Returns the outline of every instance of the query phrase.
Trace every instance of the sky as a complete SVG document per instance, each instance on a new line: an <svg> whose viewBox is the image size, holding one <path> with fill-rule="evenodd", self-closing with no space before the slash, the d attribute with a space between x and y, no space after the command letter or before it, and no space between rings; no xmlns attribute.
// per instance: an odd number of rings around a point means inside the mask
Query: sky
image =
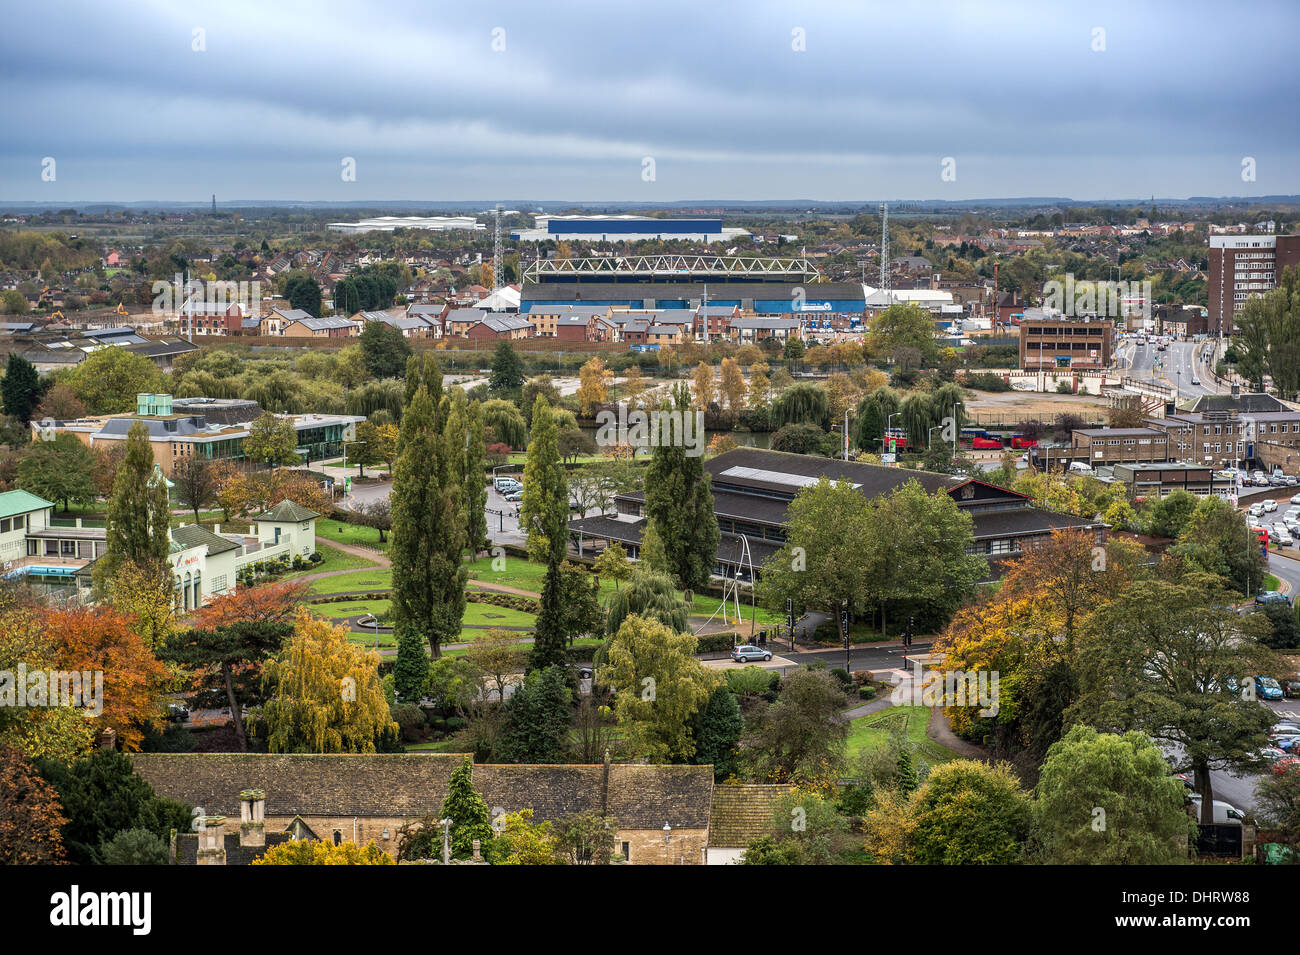
<svg viewBox="0 0 1300 955"><path fill-rule="evenodd" d="M1300 5L1289 0L1045 3L596 0L452 3L399 1L116 3L46 1L6 7L0 37L0 201L116 201L301 200L356 201L473 199L635 202L798 199L857 200L1055 196L1079 199L1300 194L1300 71L1293 46L1300 33Z"/></svg>

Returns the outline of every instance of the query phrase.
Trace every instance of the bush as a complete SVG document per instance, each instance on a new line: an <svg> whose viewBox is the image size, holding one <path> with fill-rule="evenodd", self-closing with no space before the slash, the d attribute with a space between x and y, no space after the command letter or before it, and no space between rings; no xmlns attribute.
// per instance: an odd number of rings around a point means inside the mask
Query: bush
<svg viewBox="0 0 1300 955"><path fill-rule="evenodd" d="M762 694L774 692L780 680L779 671L766 669L752 665L741 668L726 670L725 672L728 688L737 695L750 694Z"/></svg>
<svg viewBox="0 0 1300 955"><path fill-rule="evenodd" d="M989 372L967 373L963 383L970 388L991 392L1005 392L1011 389L1011 385L999 375Z"/></svg>
<svg viewBox="0 0 1300 955"><path fill-rule="evenodd" d="M721 633L702 634L697 637L697 653L729 652L735 644L737 635L733 632Z"/></svg>
<svg viewBox="0 0 1300 955"><path fill-rule="evenodd" d="M876 696L877 691L874 685L864 685L859 688L859 698L865 700L871 700Z"/></svg>
<svg viewBox="0 0 1300 955"><path fill-rule="evenodd" d="M105 865L165 865L169 863L170 850L168 845L158 836L146 829L136 828L121 831L101 846L101 854Z"/></svg>
<svg viewBox="0 0 1300 955"><path fill-rule="evenodd" d="M418 705L408 703L394 706L390 708L390 714L392 718L398 725L402 738L406 742L412 742L417 740L426 724L425 714Z"/></svg>
<svg viewBox="0 0 1300 955"><path fill-rule="evenodd" d="M453 716L446 719L446 728L448 732L456 732L462 729L467 725L467 721L463 717Z"/></svg>
<svg viewBox="0 0 1300 955"><path fill-rule="evenodd" d="M829 671L831 676L837 680L845 689L849 688L852 684L852 678L848 671L842 667L837 667Z"/></svg>
<svg viewBox="0 0 1300 955"><path fill-rule="evenodd" d="M1068 381L1059 381L1056 388L1056 393L1061 394L1071 394L1073 393L1071 385Z"/></svg>

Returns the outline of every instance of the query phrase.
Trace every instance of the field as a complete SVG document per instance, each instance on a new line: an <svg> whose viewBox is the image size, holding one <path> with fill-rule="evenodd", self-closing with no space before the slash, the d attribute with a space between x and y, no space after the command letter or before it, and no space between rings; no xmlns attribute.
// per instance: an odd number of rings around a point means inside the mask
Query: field
<svg viewBox="0 0 1300 955"><path fill-rule="evenodd" d="M342 543L366 546L382 551L387 551L391 537L380 544L378 529L349 524L330 519L317 521L316 529L317 538Z"/></svg>
<svg viewBox="0 0 1300 955"><path fill-rule="evenodd" d="M940 762L956 758L957 754L928 738L926 732L931 714L930 708L919 706L895 706L858 718L852 722L846 748L847 755L851 759L862 753L872 752L886 747L893 736L898 733L913 746L918 754L931 763Z"/></svg>
<svg viewBox="0 0 1300 955"><path fill-rule="evenodd" d="M284 579L290 579L327 572L348 570L373 566L370 562L361 557L350 554L317 541L317 552L325 559L301 571L296 571L285 575ZM330 581L342 578L326 578L325 580L311 582L312 593L327 593L345 590L360 589L352 587L316 590L316 584L328 585Z"/></svg>

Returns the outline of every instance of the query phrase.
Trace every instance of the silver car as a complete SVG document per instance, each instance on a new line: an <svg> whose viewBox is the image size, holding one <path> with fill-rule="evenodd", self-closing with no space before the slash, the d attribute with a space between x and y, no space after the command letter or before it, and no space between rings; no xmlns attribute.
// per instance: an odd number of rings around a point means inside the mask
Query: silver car
<svg viewBox="0 0 1300 955"><path fill-rule="evenodd" d="M742 663L756 661L756 660L769 661L772 659L772 653L754 645L741 645L733 648L731 655L731 659L736 662Z"/></svg>

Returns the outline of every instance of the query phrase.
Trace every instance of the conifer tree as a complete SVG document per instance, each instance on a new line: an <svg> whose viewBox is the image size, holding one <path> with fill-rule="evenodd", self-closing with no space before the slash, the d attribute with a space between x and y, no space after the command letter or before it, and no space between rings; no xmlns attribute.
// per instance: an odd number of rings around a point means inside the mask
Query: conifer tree
<svg viewBox="0 0 1300 955"><path fill-rule="evenodd" d="M155 473L153 453L144 423L137 422L129 429L125 445L125 455L116 475L106 512L106 551L94 564L92 573L96 588L102 594L107 594L108 583L123 565L131 563L145 570L154 570L167 561L170 547L169 529L171 516L166 484L160 473Z"/></svg>

